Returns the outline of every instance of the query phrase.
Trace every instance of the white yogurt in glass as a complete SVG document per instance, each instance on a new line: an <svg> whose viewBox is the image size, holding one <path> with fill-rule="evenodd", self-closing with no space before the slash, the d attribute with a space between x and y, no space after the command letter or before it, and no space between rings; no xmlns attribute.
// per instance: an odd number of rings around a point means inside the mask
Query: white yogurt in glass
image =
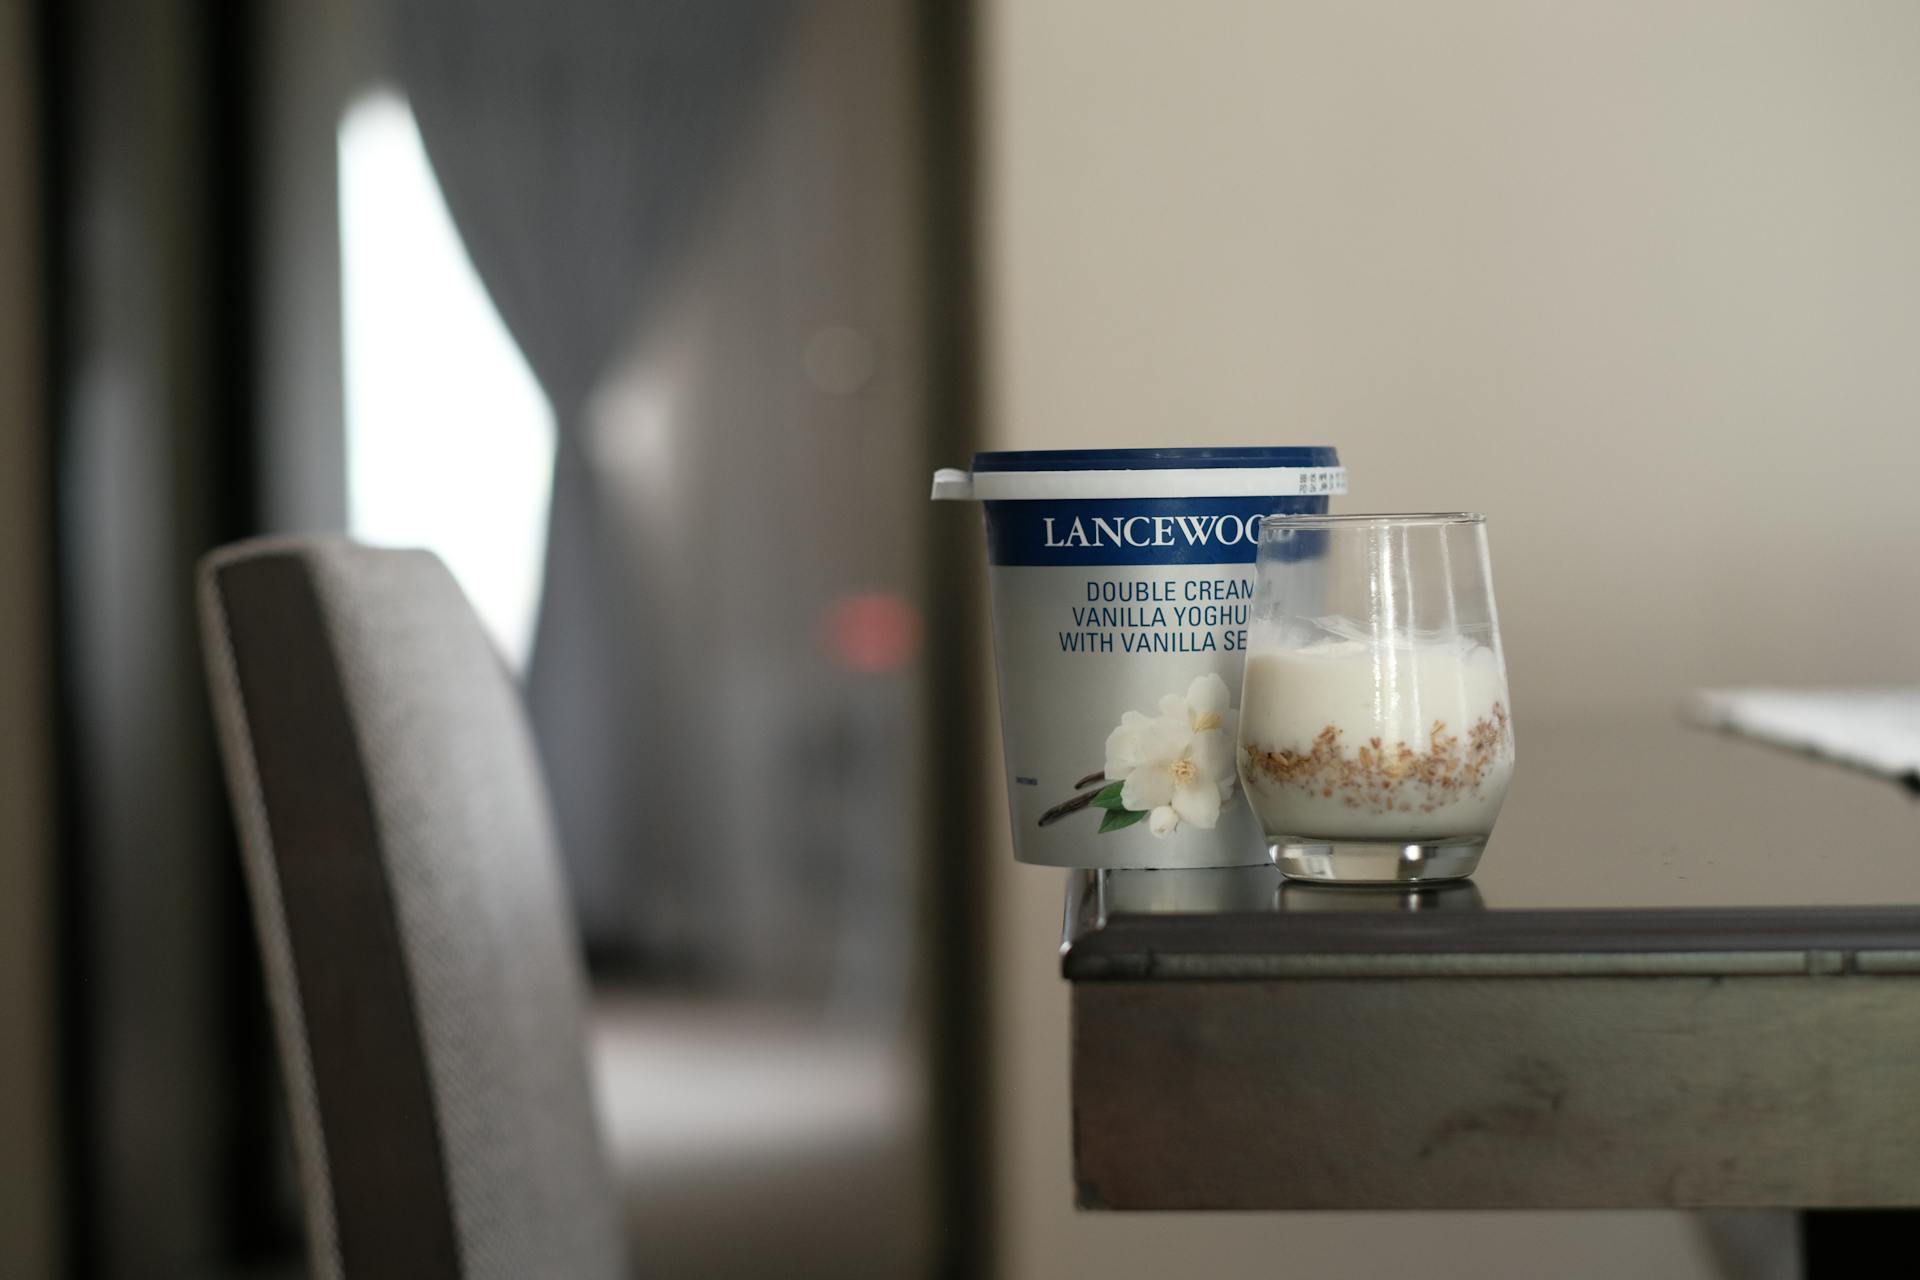
<svg viewBox="0 0 1920 1280"><path fill-rule="evenodd" d="M1332 638L1298 648L1254 649L1245 666L1239 769L1248 798L1268 836L1315 840L1425 840L1489 833L1508 789L1514 758L1507 685L1502 664L1493 648L1459 637L1430 641Z"/></svg>

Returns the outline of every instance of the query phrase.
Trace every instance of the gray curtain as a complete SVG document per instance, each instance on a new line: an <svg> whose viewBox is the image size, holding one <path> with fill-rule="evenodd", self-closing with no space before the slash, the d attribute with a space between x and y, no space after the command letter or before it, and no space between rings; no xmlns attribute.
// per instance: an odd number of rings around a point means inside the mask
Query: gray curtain
<svg viewBox="0 0 1920 1280"><path fill-rule="evenodd" d="M663 735L650 674L658 620L647 617L648 587L617 549L584 437L586 409L599 376L656 298L718 175L770 61L787 6L770 0L395 0L395 34L400 74L446 199L477 270L555 407L559 428L544 595L527 685L530 710L548 770L582 926L591 944L625 942L633 903L651 875L671 876L680 851L634 847L646 830L647 778L672 775L649 764Z"/></svg>

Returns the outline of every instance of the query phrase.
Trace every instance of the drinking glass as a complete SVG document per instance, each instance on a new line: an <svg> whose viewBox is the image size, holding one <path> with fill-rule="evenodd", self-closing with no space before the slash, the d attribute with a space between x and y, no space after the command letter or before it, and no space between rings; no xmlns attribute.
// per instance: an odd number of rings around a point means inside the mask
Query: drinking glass
<svg viewBox="0 0 1920 1280"><path fill-rule="evenodd" d="M1343 884L1403 884L1460 879L1474 872L1507 791L1515 760L1510 701L1495 609L1484 516L1473 513L1275 516L1262 521L1239 729L1238 765L1246 794L1263 827L1273 861L1288 878Z"/></svg>

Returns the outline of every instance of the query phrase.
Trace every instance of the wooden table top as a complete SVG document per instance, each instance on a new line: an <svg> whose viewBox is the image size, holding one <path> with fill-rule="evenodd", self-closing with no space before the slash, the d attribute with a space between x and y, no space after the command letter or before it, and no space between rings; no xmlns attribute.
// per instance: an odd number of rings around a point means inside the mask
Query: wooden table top
<svg viewBox="0 0 1920 1280"><path fill-rule="evenodd" d="M1459 973L1466 956L1509 957L1478 962L1482 973L1525 963L1515 957L1563 957L1531 971L1646 972L1651 957L1674 972L1806 972L1805 965L1920 972L1920 797L1901 784L1777 749L1691 727L1671 718L1518 727L1518 768L1512 791L1476 877L1459 885L1419 891L1327 888L1284 881L1271 867L1194 871L1069 872L1064 970L1071 979L1268 976L1301 971L1302 957L1369 957L1376 973L1385 956L1427 956Z"/></svg>

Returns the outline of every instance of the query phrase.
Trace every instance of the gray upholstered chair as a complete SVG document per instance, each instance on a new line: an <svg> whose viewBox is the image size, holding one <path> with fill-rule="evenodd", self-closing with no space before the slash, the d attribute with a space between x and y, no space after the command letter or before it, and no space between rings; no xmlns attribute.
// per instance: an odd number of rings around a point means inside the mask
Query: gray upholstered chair
<svg viewBox="0 0 1920 1280"><path fill-rule="evenodd" d="M624 1275L618 1206L601 1149L584 1053L583 982L543 784L515 688L452 577L431 553L372 549L337 540L264 540L215 552L202 567L202 624L214 701L292 1108L316 1276L608 1280Z"/></svg>

